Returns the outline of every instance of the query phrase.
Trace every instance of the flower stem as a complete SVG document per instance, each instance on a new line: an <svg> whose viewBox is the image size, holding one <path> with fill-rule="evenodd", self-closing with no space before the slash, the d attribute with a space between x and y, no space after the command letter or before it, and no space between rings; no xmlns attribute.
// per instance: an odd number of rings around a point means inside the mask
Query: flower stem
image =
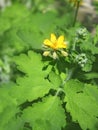
<svg viewBox="0 0 98 130"><path fill-rule="evenodd" d="M73 25L74 28L76 21L78 13L80 2L80 0L78 0L77 3L77 5L74 18Z"/></svg>

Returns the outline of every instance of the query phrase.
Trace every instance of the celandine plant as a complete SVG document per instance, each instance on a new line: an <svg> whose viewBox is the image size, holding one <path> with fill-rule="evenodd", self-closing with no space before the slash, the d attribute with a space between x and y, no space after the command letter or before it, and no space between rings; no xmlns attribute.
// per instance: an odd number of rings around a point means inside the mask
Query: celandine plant
<svg viewBox="0 0 98 130"><path fill-rule="evenodd" d="M22 54L14 58L15 63L17 64L18 68L25 76L19 77L15 83L9 83L9 89L6 89L6 86L2 87L0 93L1 100L2 104L0 107L1 124L0 128L3 130L6 130L10 128L10 130L52 130L73 130L71 129L80 130L88 130L86 129L94 130L98 129L98 85L97 81L98 75L97 63L98 63L97 57L98 53L97 41L97 37L91 38L89 32L84 28L80 28L76 30L76 31L74 36L70 42L65 40L63 35L60 35L57 39L55 34L52 33L50 39L45 39L43 42L44 48L42 54L35 51L29 51L28 54ZM6 98L7 96L7 100L2 100Z"/></svg>
<svg viewBox="0 0 98 130"><path fill-rule="evenodd" d="M42 48L29 51L26 53L22 53L18 56L15 56L13 59L21 75L17 75L16 82L10 82L1 86L0 89L0 130L98 130L98 66L97 68L98 62L98 27L96 30L96 34L93 36L88 32L86 28L75 27L69 28L62 31L60 29L58 32L60 35L56 35L57 33L56 31L46 36L46 34L42 44ZM39 30L39 36L45 35L44 30L41 34L41 30ZM44 19L41 24L42 24L45 19L46 18L40 17ZM34 34L36 33L36 25ZM24 33L23 34L20 30L22 37ZM33 20L38 21L33 18ZM37 28L39 29L41 25ZM39 14L37 17L39 18ZM37 39L37 37L35 41L39 39ZM27 38L26 40L31 37ZM19 36L19 30L18 33Z"/></svg>

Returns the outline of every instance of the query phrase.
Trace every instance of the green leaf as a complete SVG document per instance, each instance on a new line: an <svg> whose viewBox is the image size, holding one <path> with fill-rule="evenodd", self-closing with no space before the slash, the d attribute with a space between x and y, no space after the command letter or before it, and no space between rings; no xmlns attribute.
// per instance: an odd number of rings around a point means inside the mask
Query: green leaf
<svg viewBox="0 0 98 130"><path fill-rule="evenodd" d="M36 52L30 51L29 50L28 55L22 54L21 55L14 58L14 59L18 66L18 69L22 72L26 74L24 77L21 77L17 79L17 81L18 87L15 87L14 90L15 92L13 96L17 96L18 97L20 102L23 102L27 100L31 101L40 97L42 97L47 93L48 93L51 88L53 88L53 85L46 79L45 79L50 71L51 68L48 68L47 71L43 70L44 64L41 60L41 55L34 53ZM22 98L21 96L22 93Z"/></svg>
<svg viewBox="0 0 98 130"><path fill-rule="evenodd" d="M40 97L44 97L44 95L48 93L51 88L53 88L52 84L50 83L49 82L49 81L44 79L40 77L39 78L32 76L33 77L29 77L19 78L17 81L18 86L14 88L14 93L12 93L12 94L14 98L17 97L18 99L18 101L20 104L28 100L28 101L32 101L39 98Z"/></svg>
<svg viewBox="0 0 98 130"><path fill-rule="evenodd" d="M10 127L11 130L13 129L11 129L13 122L15 124L16 120L16 116L15 118L16 113L18 113L18 110L16 106L12 106L12 102L9 103L11 103L10 107L9 105L6 105L6 107L2 113L0 115L0 128L2 128L2 130L5 129L3 130L7 130L4 128L8 128L9 125ZM17 123L15 127L14 125L14 129L17 125ZM12 122L11 123L11 121L12 121ZM9 123L10 123L11 124L9 124Z"/></svg>
<svg viewBox="0 0 98 130"><path fill-rule="evenodd" d="M96 27L96 32L94 36L94 44L97 45L98 41L98 24Z"/></svg>
<svg viewBox="0 0 98 130"><path fill-rule="evenodd" d="M12 25L17 23L17 22L22 20L22 19L27 17L30 13L26 7L24 5L20 4L13 4L13 6L8 7L10 8L6 8L6 9L2 14L3 19L4 18L8 18L10 21L11 26ZM17 10L17 11L16 12L16 10Z"/></svg>
<svg viewBox="0 0 98 130"><path fill-rule="evenodd" d="M89 129L92 130L97 130L98 128L98 88L95 86L88 84L84 84L76 80L70 80L70 81L66 83L65 88L66 95L65 100L67 104L66 103L66 108L69 113L70 111L70 113L72 117L73 121L78 122L82 129L85 130Z"/></svg>
<svg viewBox="0 0 98 130"><path fill-rule="evenodd" d="M54 86L54 88L58 88L62 83L62 80L60 76L55 73L56 72L51 71L49 75L49 79L50 81Z"/></svg>
<svg viewBox="0 0 98 130"><path fill-rule="evenodd" d="M21 4L13 4L13 6L9 6L11 7L5 9L4 11L0 13L0 34L5 33L3 32L8 31L8 28L9 30L12 26L17 24L18 21L20 24L21 19L23 22L23 19L27 17L30 13L26 8L24 8L26 7Z"/></svg>
<svg viewBox="0 0 98 130"><path fill-rule="evenodd" d="M89 51L93 54L98 54L98 47L96 46L95 45L91 40L91 39L88 41L83 41L81 45L80 43L80 46L81 50Z"/></svg>
<svg viewBox="0 0 98 130"><path fill-rule="evenodd" d="M53 13L47 13L43 14L39 13L36 13L36 15L34 14L28 17L28 21L24 21L24 25L22 21L22 23L20 27L18 28L17 32L17 36L21 39L27 44L29 45L34 49L41 49L42 47L43 42L45 38L47 38L50 34L51 33L53 32L56 26L54 26L54 22L56 18L56 15ZM49 23L49 19L51 19L50 21Z"/></svg>
<svg viewBox="0 0 98 130"><path fill-rule="evenodd" d="M10 23L9 19L1 17L0 18L0 35L5 31L10 28L11 24L10 26Z"/></svg>
<svg viewBox="0 0 98 130"><path fill-rule="evenodd" d="M91 73L86 73L83 75L85 79L89 79L87 80L91 79L98 78L98 73L94 72L89 72Z"/></svg>
<svg viewBox="0 0 98 130"><path fill-rule="evenodd" d="M17 106L17 101L10 96L11 87L13 86L13 87L16 85L9 83L6 85L4 85L0 86L0 113L4 112L4 110L8 107L12 107L15 108L13 107ZM10 103L9 104L9 102L10 102Z"/></svg>
<svg viewBox="0 0 98 130"><path fill-rule="evenodd" d="M21 127L19 127L20 125L20 119L19 122L18 121L16 118L16 115L19 111L18 106L17 108L18 104L17 99L12 97L11 92L15 86L15 84L13 83L7 83L9 84L5 84L1 86L0 87L0 129L2 130L6 130L10 128L10 130L14 130L11 128L15 128L13 129L16 130ZM17 123L19 124L18 126ZM13 127L11 126L14 125Z"/></svg>
<svg viewBox="0 0 98 130"><path fill-rule="evenodd" d="M30 51L29 50L28 55L24 54L22 54L19 56L17 56L13 59L17 65L19 70L24 73L28 76L34 75L35 78L37 74L37 77L40 73L40 77L43 76L41 77L45 76L45 73L48 73L42 70L44 66L44 63L41 61L42 59L41 55L36 53L32 51Z"/></svg>
<svg viewBox="0 0 98 130"><path fill-rule="evenodd" d="M62 130L60 129L66 125L66 123L64 109L62 107L60 99L57 97L50 96L50 97L45 98L43 101L43 102L38 103L33 105L33 106L28 108L24 110L22 117L24 119L25 119L26 122L30 122L31 127L32 125L33 130Z"/></svg>

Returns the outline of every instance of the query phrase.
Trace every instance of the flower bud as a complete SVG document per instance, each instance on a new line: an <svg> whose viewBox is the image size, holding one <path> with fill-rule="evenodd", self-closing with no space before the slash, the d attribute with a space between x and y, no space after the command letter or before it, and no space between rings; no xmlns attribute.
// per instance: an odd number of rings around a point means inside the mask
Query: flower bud
<svg viewBox="0 0 98 130"><path fill-rule="evenodd" d="M53 59L57 59L58 57L56 52L53 52L53 56L52 54L53 58Z"/></svg>
<svg viewBox="0 0 98 130"><path fill-rule="evenodd" d="M50 55L50 51L44 51L43 56L49 56Z"/></svg>
<svg viewBox="0 0 98 130"><path fill-rule="evenodd" d="M66 57L67 55L68 57L68 53L67 52L62 50L61 53L62 55Z"/></svg>

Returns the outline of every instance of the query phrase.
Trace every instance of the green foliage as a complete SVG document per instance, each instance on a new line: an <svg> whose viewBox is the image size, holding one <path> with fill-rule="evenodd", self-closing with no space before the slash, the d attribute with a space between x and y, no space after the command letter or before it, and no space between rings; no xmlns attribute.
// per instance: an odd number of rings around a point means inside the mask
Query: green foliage
<svg viewBox="0 0 98 130"><path fill-rule="evenodd" d="M0 24L1 24L0 29L0 48L2 48L2 52L1 50L0 55L6 55L4 54L10 55L14 55L12 54L17 52L15 51L19 52L22 51L25 47L26 45L21 41L22 40L18 38L17 33L17 28L18 30L20 23L31 13L22 5L16 4L12 6L12 8L10 7L6 9L2 14L1 12L0 21L1 21Z"/></svg>
<svg viewBox="0 0 98 130"><path fill-rule="evenodd" d="M61 102L59 98L54 96L50 96L48 97L45 99L44 99L42 103L33 104L35 105L24 110L24 112L22 118L24 118L26 122L29 122L32 127L33 125L33 129L36 130L60 130L62 126L63 127L64 127L66 123L65 120L64 110L61 105ZM37 114L34 114L35 113Z"/></svg>
<svg viewBox="0 0 98 130"><path fill-rule="evenodd" d="M51 11L46 13L36 12L33 13L24 6L23 5L18 3L14 3L13 6L6 8L5 11L0 13L0 46L1 50L0 53L1 59L4 63L4 66L1 67L2 71L1 78L0 78L2 82L6 82L12 79L14 79L16 78L13 78L13 74L14 67L12 63L10 62L8 62L8 64L10 71L9 73L3 72L3 69L6 63L4 57L8 57L8 60L11 61L13 56L22 52L24 52L30 49L42 49L42 45L43 41L50 33L55 31L58 33L60 29L60 26L64 27L64 24L68 24L66 20L66 16L62 16L60 17L64 20L62 21L60 20L57 13ZM11 69L12 67L13 69ZM6 80L7 79L9 80Z"/></svg>
<svg viewBox="0 0 98 130"><path fill-rule="evenodd" d="M40 55L36 55L36 53L30 52L29 52L27 57L25 54L21 54L19 59L19 57L17 57L15 58L15 62L17 63L19 70L21 70L24 74L25 72L26 76L21 78L21 77L17 79L17 82L20 87L20 91L16 90L17 93L15 94L18 95L20 99L20 104L26 101L26 100L31 101L39 98L42 97L49 92L49 91L52 87L52 86L49 81L44 78L47 77L48 73L49 73L51 69L50 67L47 71L43 71L43 69L42 69L44 64L43 63L42 61L41 63L41 59ZM21 94L23 93L25 94L21 99ZM21 91L21 92L19 95L18 92ZM36 59L36 63L35 61ZM37 93L39 94L36 94Z"/></svg>
<svg viewBox="0 0 98 130"><path fill-rule="evenodd" d="M94 86L90 84L84 84L76 80L71 80L66 84L65 85L65 89L64 87L66 94L65 101L67 102L66 107L67 111L70 112L73 121L79 122L80 125L83 130L89 129L92 130L97 130L98 128L98 103L97 98L98 100L98 90L97 86Z"/></svg>
<svg viewBox="0 0 98 130"><path fill-rule="evenodd" d="M1 47L0 56L0 130L74 130L72 129L79 130L98 130L98 66L98 27L96 27L96 33L93 37L86 27L82 27L77 21L73 27L74 16L73 13L74 13L73 9L68 0L67 1L63 0L62 1L56 0L47 1L31 0L28 9L20 3L26 3L27 6L27 1L20 1L19 3L14 1L11 7L6 8L4 12L0 12L0 49ZM61 34L65 36L65 40L67 44L67 48L60 48L55 49L43 46L44 39L50 39L51 33L54 33L58 38ZM47 56L42 55L47 51L55 56L45 55Z"/></svg>
<svg viewBox="0 0 98 130"><path fill-rule="evenodd" d="M41 56L33 52L29 52L28 55L22 54L14 59L18 66L18 67L21 71L25 73L25 76L18 78L17 83L17 85L14 85L3 87L2 86L0 91L1 93L0 97L1 96L0 102L4 104L4 105L0 107L1 119L3 123L1 123L1 126L2 130L4 130L8 128L13 129L11 128L19 129L23 129L25 123L28 122L29 122L33 129L44 129L58 129L58 130L62 127L64 127L66 123L65 120L64 109L62 108L62 104L60 100L57 96L53 96L43 97L50 92L48 91L52 89L56 90L54 89L56 88L57 90L58 81L60 77L51 72L51 74L49 74L53 77L54 76L55 83L57 79L57 83L53 84L46 79L45 77L50 73L51 69L50 67L47 71L45 71L42 69L44 65L44 64L41 60ZM34 107L32 106L32 108L27 106L32 105L32 104L35 100L38 100L38 103L34 103ZM23 109L23 113L20 117L19 114L21 109L22 109ZM7 124L7 122L12 122L11 124ZM18 121L20 125L18 127L17 125ZM7 102L10 102L10 104L7 104ZM20 111L18 105L21 108ZM6 96L8 97L6 101ZM10 111L8 113L8 110L12 110ZM43 117L41 120L40 117ZM6 121L3 119L6 118ZM36 62L33 61L37 60L36 61ZM40 97L41 101L39 99ZM44 98L43 100L41 99ZM8 118L5 117L7 116ZM41 124L39 123L42 122ZM55 125L56 122L56 127ZM40 77L39 75L40 73ZM22 94L22 98L21 96ZM27 102L28 100L28 104ZM7 108L7 112L6 110ZM31 110L31 114L30 112ZM21 121L21 125L20 123Z"/></svg>
<svg viewBox="0 0 98 130"><path fill-rule="evenodd" d="M64 91L60 86L62 85L62 81L59 75L55 74L56 73L51 70L53 66L49 65L48 69L44 70L43 68L47 65L42 61L42 59L41 55L36 53L32 51L31 51L27 53L29 54L28 55L22 54L21 55L14 58L15 61L18 66L18 69L26 75L17 79L17 84L10 84L5 87L1 87L0 101L2 105L1 105L0 109L1 117L2 122L1 125L2 130L4 130L8 128L13 129L11 128L18 129L16 128L23 130L26 128L29 130L29 128L32 128L36 130L40 130L51 129L60 130L60 129L65 127L66 125L66 116L64 110L64 109L71 113L72 119L74 122L78 122L83 130L85 130L88 128L92 130L97 130L98 116L98 101L97 103L98 94L97 87L90 84L85 84L77 80L70 80L66 82L64 86ZM62 103L63 103L65 102L67 103L65 107L63 109ZM64 98L64 102L62 97L61 98L63 93L65 94ZM16 123L20 124L19 125L18 127ZM12 110L10 111L8 113L8 110ZM11 122L10 124L6 122ZM46 77L49 75L49 78ZM7 99L6 101L6 97L7 95ZM4 120L6 117L6 121ZM7 103L10 102L10 104ZM86 121L87 123L84 122Z"/></svg>

